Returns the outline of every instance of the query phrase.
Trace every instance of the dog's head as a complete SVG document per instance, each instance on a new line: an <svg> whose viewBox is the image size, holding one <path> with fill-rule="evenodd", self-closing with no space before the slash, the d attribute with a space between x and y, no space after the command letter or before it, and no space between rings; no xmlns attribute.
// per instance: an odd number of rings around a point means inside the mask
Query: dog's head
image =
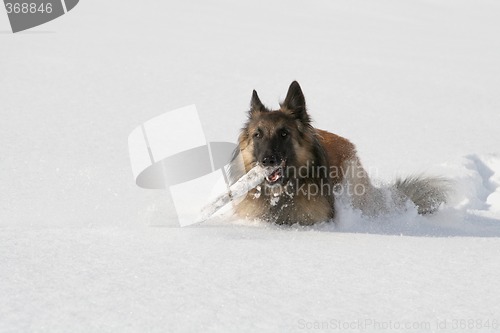
<svg viewBox="0 0 500 333"><path fill-rule="evenodd" d="M248 121L243 129L239 140L245 166L247 171L257 163L267 166L280 166L277 170L266 179L269 184L284 183L288 174L286 170L291 167L298 168L313 160L313 152L314 130L311 125L311 121L306 109L305 99L299 84L295 80L290 86L285 99L280 105L280 110L271 110L265 107L254 90L252 95Z"/></svg>

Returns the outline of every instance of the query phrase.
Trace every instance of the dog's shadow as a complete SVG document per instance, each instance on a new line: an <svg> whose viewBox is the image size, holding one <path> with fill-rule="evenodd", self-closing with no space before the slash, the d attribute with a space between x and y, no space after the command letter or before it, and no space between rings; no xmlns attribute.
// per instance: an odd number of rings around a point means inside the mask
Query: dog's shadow
<svg viewBox="0 0 500 333"><path fill-rule="evenodd" d="M227 216L223 218L216 218L209 222L195 226L199 228L218 228L222 226L234 228L244 227L262 229L299 232L353 233L360 234L387 235L421 237L500 237L500 219L453 209L444 210L430 216L423 216L411 211L372 218L363 216L357 211L348 209L339 211L336 220L316 224L311 226L302 226L298 224L291 225L278 225L263 221L235 220L234 216Z"/></svg>
<svg viewBox="0 0 500 333"><path fill-rule="evenodd" d="M347 233L357 233L391 235L398 235L422 237L500 237L500 219L452 209L449 209L432 216L421 216L410 212L374 218L363 217L358 213L351 211L345 212L341 212L339 219L331 227L324 224L318 226L318 230Z"/></svg>

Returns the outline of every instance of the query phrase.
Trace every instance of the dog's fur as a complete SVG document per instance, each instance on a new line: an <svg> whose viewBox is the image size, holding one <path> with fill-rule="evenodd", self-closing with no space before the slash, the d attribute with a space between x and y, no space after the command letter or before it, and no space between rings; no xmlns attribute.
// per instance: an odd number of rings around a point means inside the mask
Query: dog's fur
<svg viewBox="0 0 500 333"><path fill-rule="evenodd" d="M279 110L271 111L262 104L255 89L252 96L249 117L239 136L239 157L245 167L239 174L247 172L258 163L267 166L279 167L277 173L270 176L259 186L251 190L235 208L236 213L239 217L263 219L280 224L295 224L309 225L317 222L333 220L335 214L334 207L335 196L341 193L349 193L350 200L354 208L359 209L366 215L372 216L387 212L396 204L403 207L408 198L416 205L420 214L434 213L446 200L448 188L446 180L439 178L412 177L397 181L389 192L373 186L357 155L355 146L345 138L313 127L306 109L305 98L299 85L295 80L290 86L286 97ZM233 162L232 173L238 174L237 168Z"/></svg>

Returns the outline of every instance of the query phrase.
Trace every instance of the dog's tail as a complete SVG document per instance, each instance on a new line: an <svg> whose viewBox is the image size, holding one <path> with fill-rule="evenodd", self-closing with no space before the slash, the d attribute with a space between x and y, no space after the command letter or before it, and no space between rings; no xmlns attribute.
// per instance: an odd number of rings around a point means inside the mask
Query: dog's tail
<svg viewBox="0 0 500 333"><path fill-rule="evenodd" d="M420 175L410 176L403 179L397 179L393 187L401 194L412 201L416 205L419 214L423 215L435 213L441 205L447 202L452 190L452 184L450 180L442 177L432 177Z"/></svg>

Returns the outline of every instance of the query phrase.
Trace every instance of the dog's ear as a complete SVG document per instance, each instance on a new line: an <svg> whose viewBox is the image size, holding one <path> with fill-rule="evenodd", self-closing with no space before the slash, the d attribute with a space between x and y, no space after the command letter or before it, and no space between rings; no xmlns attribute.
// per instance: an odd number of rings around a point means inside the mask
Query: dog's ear
<svg viewBox="0 0 500 333"><path fill-rule="evenodd" d="M260 100L260 99L256 91L257 90L253 90L250 106L250 115L254 114L256 112L260 112L267 111L265 107Z"/></svg>
<svg viewBox="0 0 500 333"><path fill-rule="evenodd" d="M282 111L290 114L294 116L298 120L306 124L310 123L310 118L307 112L306 107L305 98L300 86L297 81L293 81L290 86L285 99L281 106Z"/></svg>

